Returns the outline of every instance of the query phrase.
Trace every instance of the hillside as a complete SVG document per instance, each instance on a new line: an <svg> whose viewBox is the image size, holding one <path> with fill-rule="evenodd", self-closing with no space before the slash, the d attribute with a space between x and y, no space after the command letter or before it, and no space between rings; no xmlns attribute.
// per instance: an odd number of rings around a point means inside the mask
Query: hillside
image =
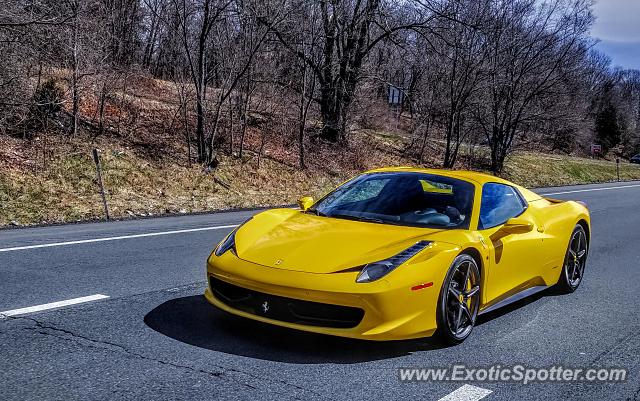
<svg viewBox="0 0 640 401"><path fill-rule="evenodd" d="M302 171L295 165L295 151L276 142L265 144L262 157L254 150L247 151L241 160L221 151L219 166L210 172L195 164L190 167L174 153L169 153L171 141L156 141L156 147L163 150L162 154L149 153L147 146L139 146L130 138L105 135L95 138L49 135L43 157L43 138L27 141L18 138L0 137L0 226L67 222L102 218L103 212L91 151L94 147L100 150L105 188L112 218L126 218L174 213L190 213L224 209L292 204L302 195L320 196L342 181L364 170L387 165L417 165L416 161L403 156L401 151L406 138L402 135L361 130L354 133L347 151L326 145L308 144L307 170ZM615 162L532 152L516 152L508 159L503 177L530 187L612 181L616 179ZM640 167L624 163L621 167L621 180L640 179ZM430 143L429 160L423 166L435 167L440 156L438 144ZM457 168L473 169L463 157Z"/></svg>
<svg viewBox="0 0 640 401"><path fill-rule="evenodd" d="M627 160L640 152L640 71L615 67L608 56L593 48L594 6L592 0L478 2L471 0L325 2L321 1L277 2L145 1L141 0L45 2L4 2L0 16L0 212L0 226L64 222L99 218L103 215L92 151L100 150L107 200L114 218L287 204L304 194L319 196L352 175L377 166L409 165L490 171L530 187L617 180L615 158ZM640 179L639 168L623 163L620 179ZM598 144L606 157L599 160L588 159L590 145Z"/></svg>

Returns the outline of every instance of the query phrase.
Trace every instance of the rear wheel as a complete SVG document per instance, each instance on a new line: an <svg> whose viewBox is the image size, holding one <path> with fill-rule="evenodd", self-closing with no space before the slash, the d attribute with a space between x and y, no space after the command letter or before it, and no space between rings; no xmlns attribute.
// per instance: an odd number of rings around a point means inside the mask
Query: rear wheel
<svg viewBox="0 0 640 401"><path fill-rule="evenodd" d="M459 344L470 335L476 320L480 302L480 278L479 269L474 259L470 255L464 254L458 256L453 262L447 274L440 293L437 316L438 330L439 337L449 344Z"/></svg>
<svg viewBox="0 0 640 401"><path fill-rule="evenodd" d="M586 233L584 229L581 225L576 225L571 235L567 251L565 256L564 265L557 285L564 293L571 293L576 290L582 281L585 268L588 251L588 245Z"/></svg>

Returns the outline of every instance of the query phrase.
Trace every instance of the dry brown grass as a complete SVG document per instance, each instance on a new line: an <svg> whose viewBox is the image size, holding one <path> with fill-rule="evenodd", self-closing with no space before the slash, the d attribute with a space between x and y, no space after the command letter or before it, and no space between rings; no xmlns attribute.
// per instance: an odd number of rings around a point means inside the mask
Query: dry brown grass
<svg viewBox="0 0 640 401"><path fill-rule="evenodd" d="M169 160L160 161L147 159L130 150L104 141L97 144L101 151L105 184L111 215L117 218L168 213L187 213L234 208L292 204L302 195L320 196L342 181L360 171L386 165L412 165L410 161L383 150L389 148L387 143L365 149L363 144L373 141L370 133L357 136L350 152L329 149L310 156L310 167L305 171L263 156L259 169L257 154L251 154L242 161L221 154L221 164L214 172L206 173L198 166L189 168ZM16 163L22 153L18 150L6 151L7 140L1 157L5 162L0 172L0 226L16 222L20 224L63 222L101 218L103 213L96 180L95 167L90 155L91 147L78 142L65 142L49 145L56 148L55 155L45 167L40 161L36 169L32 159ZM519 153L510 159L505 170L505 177L528 186L542 186L610 181L616 179L615 164L611 162L527 153ZM620 178L627 179L640 179L640 166L623 164ZM10 166L6 160L14 160ZM16 145L22 142L14 139Z"/></svg>
<svg viewBox="0 0 640 401"><path fill-rule="evenodd" d="M329 148L322 152L312 146L308 170L302 171L291 165L274 160L267 148L258 168L258 155L250 151L242 160L221 153L219 166L214 172L206 172L198 165L189 168L169 158L159 160L147 158L111 139L101 138L94 145L100 149L104 180L110 212L114 218L169 213L185 213L224 209L289 204L295 203L300 195L320 196L345 179L363 169L393 164L394 158L382 154L377 159ZM14 222L20 224L63 222L101 218L103 214L95 168L91 155L91 145L81 138L74 140L49 140L49 157L46 164L41 160L35 160L35 146L25 148L21 140L5 138L0 156L0 226ZM354 159L361 156L364 161L344 166L348 157Z"/></svg>
<svg viewBox="0 0 640 401"><path fill-rule="evenodd" d="M391 123L384 127L357 130L352 135L348 146L333 146L312 142L307 145L307 170L298 170L298 150L294 134L282 134L276 126L250 127L246 142L247 150L242 160L225 152L219 153L220 165L212 172L207 172L197 165L187 168L185 144L175 114L177 109L175 85L141 77L127 94L117 93L118 102L108 108L107 129L104 135L94 138L91 132L83 132L74 139L60 134L41 135L32 141L0 136L0 225L66 222L101 218L103 214L91 151L95 147L101 151L104 181L111 213L114 218L171 213L185 213L237 208L292 204L302 195L321 196L339 183L361 171L383 166L416 165L403 151L410 138ZM572 157L521 152L515 154L508 160L504 173L506 178L530 187L611 181L616 179L615 163ZM425 166L436 167L442 158L442 143L430 140L425 153ZM622 164L621 179L640 179L640 167ZM95 100L88 97L85 101L85 118L95 113ZM264 136L263 158L256 155ZM268 121L269 116L264 114L260 117Z"/></svg>
<svg viewBox="0 0 640 401"><path fill-rule="evenodd" d="M616 163L611 161L561 155L553 155L529 152L520 152L514 154L507 162L504 172L505 178L529 187L560 186L564 185L609 182L617 180ZM631 164L627 162L620 162L620 179L624 181L640 179L640 166Z"/></svg>

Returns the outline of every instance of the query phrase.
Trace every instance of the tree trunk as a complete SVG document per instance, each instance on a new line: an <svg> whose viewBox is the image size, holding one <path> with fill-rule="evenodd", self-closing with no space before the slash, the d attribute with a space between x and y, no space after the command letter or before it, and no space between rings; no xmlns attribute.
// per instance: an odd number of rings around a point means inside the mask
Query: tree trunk
<svg viewBox="0 0 640 401"><path fill-rule="evenodd" d="M214 146L220 120L221 110L225 99L220 99L217 103L215 114L212 123L211 133L209 137L207 145L205 149L205 158L204 162L210 167L215 167L218 165L218 161L216 157L215 152Z"/></svg>
<svg viewBox="0 0 640 401"><path fill-rule="evenodd" d="M201 100L199 96L196 96L196 111L197 115L196 128L196 135L198 163L204 163L206 159L206 148L204 130L204 108Z"/></svg>
<svg viewBox="0 0 640 401"><path fill-rule="evenodd" d="M305 161L304 136L308 109L313 93L313 86L312 84L311 94L309 97L309 101L306 100L307 94L307 83L308 69L306 64L303 65L302 86L299 108L299 129L298 134L299 156L299 167L304 170L306 168ZM313 82L315 83L315 78Z"/></svg>
<svg viewBox="0 0 640 401"><path fill-rule="evenodd" d="M452 134L453 128L453 118L449 117L447 124L446 131L446 143L445 156L443 162L443 168L451 168L451 145L453 133Z"/></svg>
<svg viewBox="0 0 640 401"><path fill-rule="evenodd" d="M104 81L101 88L99 104L99 115L98 120L99 118L98 129L98 135L102 135L104 131L104 112L107 95L106 81Z"/></svg>
<svg viewBox="0 0 640 401"><path fill-rule="evenodd" d="M429 116L427 120L427 122L423 136L422 142L419 155L419 163L422 164L424 156L424 152L429 134L431 125L432 123L433 117Z"/></svg>
<svg viewBox="0 0 640 401"><path fill-rule="evenodd" d="M239 159L242 159L244 151L244 144L245 138L248 122L248 113L249 107L251 100L251 69L247 73L245 89L245 94L243 107L242 114L242 127L240 137Z"/></svg>
<svg viewBox="0 0 640 401"><path fill-rule="evenodd" d="M333 83L323 83L321 89L321 104L320 106L323 125L320 135L321 138L329 142L333 143L337 143L341 135L340 130L342 125L341 122L341 117L336 103L342 99L338 100L336 97L336 90Z"/></svg>
<svg viewBox="0 0 640 401"><path fill-rule="evenodd" d="M191 166L192 159L191 150L191 138L189 130L189 124L187 112L187 103L185 100L181 106L182 110L183 123L187 149L187 164L190 169Z"/></svg>
<svg viewBox="0 0 640 401"><path fill-rule="evenodd" d="M501 171L502 167L500 160L501 146L501 137L500 128L494 125L492 132L492 136L490 144L491 154L491 171L493 174L497 174Z"/></svg>
<svg viewBox="0 0 640 401"><path fill-rule="evenodd" d="M234 131L233 133L234 127L233 119L234 117L232 100L232 96L228 98L229 114L229 153L232 158L234 156L233 155L234 133Z"/></svg>
<svg viewBox="0 0 640 401"><path fill-rule="evenodd" d="M72 76L71 80L72 98L72 117L70 133L74 137L77 133L79 105L78 80L79 79L78 50L78 3L74 1L73 6L75 15L73 20L72 31Z"/></svg>
<svg viewBox="0 0 640 401"><path fill-rule="evenodd" d="M158 17L157 10L154 9L152 13L152 19L147 42L145 46L144 54L143 59L143 65L148 68L151 63L152 57L155 48L155 44L158 27L159 18Z"/></svg>

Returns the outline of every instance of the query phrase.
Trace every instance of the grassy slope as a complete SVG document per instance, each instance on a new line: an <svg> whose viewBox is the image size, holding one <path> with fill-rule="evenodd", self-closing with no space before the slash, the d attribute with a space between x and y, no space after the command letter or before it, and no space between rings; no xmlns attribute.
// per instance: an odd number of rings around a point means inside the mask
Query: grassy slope
<svg viewBox="0 0 640 401"><path fill-rule="evenodd" d="M566 156L541 154L528 152L522 152L514 155L507 163L504 173L504 177L528 187L542 187L617 181L616 163L608 161ZM620 179L626 181L640 179L640 165L635 165L625 162L620 163Z"/></svg>
<svg viewBox="0 0 640 401"><path fill-rule="evenodd" d="M360 169L352 168L340 173L314 168L304 172L264 157L258 169L256 156L243 162L223 156L221 166L212 173L206 174L198 167L187 168L171 162L151 162L130 152L102 146L103 174L112 216L117 217L169 213L182 213L241 207L263 206L294 203L299 196L305 194L319 196ZM12 168L0 168L0 226L9 224L13 221L22 224L71 221L98 218L102 217L102 207L95 179L95 168L88 149L55 158L45 169L35 172ZM508 162L504 176L516 182L532 187L611 181L616 180L615 163L572 157L517 152ZM640 166L621 164L621 179L640 179ZM378 163L366 164L360 170L386 164L410 164L396 158L389 158Z"/></svg>
<svg viewBox="0 0 640 401"><path fill-rule="evenodd" d="M296 164L295 138L282 133L277 126L271 128L262 159L259 168L256 154L250 152L242 161L221 154L221 164L214 172L204 173L200 166L185 167L183 137L175 119L178 108L176 87L167 82L142 77L135 81L119 103L108 104L106 126L117 127L117 134L106 134L95 139L88 131L75 138L67 138L60 134L41 137L29 142L0 135L0 225L63 222L101 218L103 214L91 153L92 146L99 148L102 153L104 183L112 216L116 218L138 215L193 212L233 208L291 204L301 195L320 196L342 181L364 170L382 166L413 165L411 161L402 156L402 149L411 139L406 135L382 130L361 130L353 132L348 149L307 144L307 170L303 172L292 166ZM522 152L514 154L507 162L504 174L506 178L530 187L612 181L616 179L615 163L580 158ZM425 154L428 166L435 166L442 158L442 143L430 139ZM259 149L263 132L251 127L247 134L247 148ZM621 179L640 179L640 166L625 164L621 165ZM96 102L87 94L83 100L82 115L87 119L95 116ZM260 114L268 121L270 111L269 107ZM381 121L389 111L382 107ZM391 127L398 123L392 119Z"/></svg>
<svg viewBox="0 0 640 401"><path fill-rule="evenodd" d="M223 160L223 165L213 174L204 174L199 167L187 168L172 164L151 163L133 155L106 150L103 154L103 175L110 211L113 217L170 213L182 213L230 208L275 205L295 202L297 194L306 193L317 194L332 187L338 180L325 174L305 174L268 159L263 159L261 167L257 169L254 161L242 166L239 162ZM95 167L88 154L73 154L55 161L44 172L36 173L8 169L0 171L0 226L15 222L22 224L71 221L98 218L102 216L102 205L95 178Z"/></svg>

